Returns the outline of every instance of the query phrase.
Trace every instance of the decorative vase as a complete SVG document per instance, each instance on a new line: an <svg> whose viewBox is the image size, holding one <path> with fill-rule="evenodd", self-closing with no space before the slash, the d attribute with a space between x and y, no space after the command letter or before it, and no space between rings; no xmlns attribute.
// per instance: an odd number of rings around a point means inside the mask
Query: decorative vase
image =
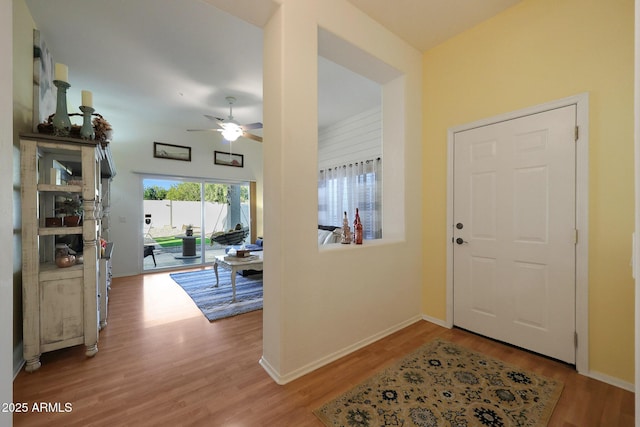
<svg viewBox="0 0 640 427"><path fill-rule="evenodd" d="M70 135L71 127L71 122L68 114L66 94L70 84L64 81L58 80L52 81L57 88L57 96L56 111L52 121L54 136L67 137Z"/></svg>
<svg viewBox="0 0 640 427"><path fill-rule="evenodd" d="M58 267L63 268L69 267L75 264L75 256L73 255L68 255L60 257L59 257L55 259L55 262Z"/></svg>
<svg viewBox="0 0 640 427"><path fill-rule="evenodd" d="M363 238L363 228L359 214L359 211L357 207L354 222L354 230L353 235L354 243L357 244L362 244Z"/></svg>
<svg viewBox="0 0 640 427"><path fill-rule="evenodd" d="M352 239L352 233L351 233L347 216L347 212L345 210L344 214L342 231L341 238L341 243L344 244L350 244Z"/></svg>
<svg viewBox="0 0 640 427"><path fill-rule="evenodd" d="M55 251L55 264L60 268L70 267L76 263L76 257L70 253L69 245L61 243L62 244L56 244Z"/></svg>
<svg viewBox="0 0 640 427"><path fill-rule="evenodd" d="M95 110L91 107L87 106L81 106L79 107L83 114L83 124L80 131L80 135L82 139L89 140L95 140L95 134L94 129L92 123L92 114Z"/></svg>

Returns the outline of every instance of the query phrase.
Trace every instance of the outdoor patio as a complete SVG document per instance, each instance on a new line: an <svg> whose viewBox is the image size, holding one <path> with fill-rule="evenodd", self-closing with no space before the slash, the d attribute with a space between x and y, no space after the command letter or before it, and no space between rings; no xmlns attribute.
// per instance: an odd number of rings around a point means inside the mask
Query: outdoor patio
<svg viewBox="0 0 640 427"><path fill-rule="evenodd" d="M144 239L144 247L153 247L153 256L145 254L143 262L143 271L147 272L156 270L177 269L188 267L196 267L203 264L202 249L201 242L204 238L204 263L209 265L213 264L215 256L220 255L225 253L226 245L215 242L212 243L210 239L212 232L207 231L202 236L200 227L193 227L193 235L196 239L195 244L195 256L191 257L185 257L183 253L183 238L186 233L186 225L178 226L162 225L164 226L150 226L145 230ZM245 243L249 243L249 238L245 238Z"/></svg>
<svg viewBox="0 0 640 427"><path fill-rule="evenodd" d="M177 269L187 267L195 267L201 264L202 260L202 254L198 245L195 258L181 258L182 250L182 246L164 247L155 244L154 249L155 264L152 256L148 256L144 257L143 268L144 272L172 268ZM225 247L216 244L212 247L207 244L204 262L210 265L213 263L215 256L224 254Z"/></svg>

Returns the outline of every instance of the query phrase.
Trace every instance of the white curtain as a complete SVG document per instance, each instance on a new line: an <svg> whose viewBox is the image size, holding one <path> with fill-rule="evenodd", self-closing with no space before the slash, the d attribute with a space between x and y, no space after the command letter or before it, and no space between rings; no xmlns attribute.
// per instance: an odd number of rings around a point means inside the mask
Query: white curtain
<svg viewBox="0 0 640 427"><path fill-rule="evenodd" d="M346 210L350 225L352 227L356 208L358 208L363 227L363 239L377 239L382 237L381 205L382 201L381 187L382 177L382 162L380 158L360 162L356 162L325 169L319 171L318 192L318 221L319 225L336 226L342 226L344 213Z"/></svg>

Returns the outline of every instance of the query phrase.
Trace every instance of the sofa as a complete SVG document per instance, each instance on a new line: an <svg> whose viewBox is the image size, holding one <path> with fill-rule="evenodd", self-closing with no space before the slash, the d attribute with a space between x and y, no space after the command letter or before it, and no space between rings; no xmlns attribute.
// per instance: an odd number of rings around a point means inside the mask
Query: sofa
<svg viewBox="0 0 640 427"><path fill-rule="evenodd" d="M323 245L336 243L340 243L341 238L342 228L334 226L328 226L318 225L318 246Z"/></svg>
<svg viewBox="0 0 640 427"><path fill-rule="evenodd" d="M255 243L251 244L244 244L244 249L251 251L263 251L263 241L262 237L258 237ZM225 253L228 253L230 249L237 249L235 250L243 249L243 245L230 245L225 248Z"/></svg>
<svg viewBox="0 0 640 427"><path fill-rule="evenodd" d="M336 243L340 243L341 238L342 228L333 226L326 226L318 225L318 245L323 245ZM254 244L245 244L243 248L252 251L263 251L263 240L260 236ZM245 270L241 270L237 273L244 276L261 273L263 271ZM242 248L242 245L232 245L225 248L225 253L228 253L229 250L233 248L237 250Z"/></svg>
<svg viewBox="0 0 640 427"><path fill-rule="evenodd" d="M323 245L335 243L340 243L341 238L342 228L334 226L328 226L318 225L318 245ZM243 248L252 251L263 251L263 240L260 236L254 244L245 244ZM230 245L225 248L225 253L228 253L229 250L233 248L237 250L242 248L242 245Z"/></svg>

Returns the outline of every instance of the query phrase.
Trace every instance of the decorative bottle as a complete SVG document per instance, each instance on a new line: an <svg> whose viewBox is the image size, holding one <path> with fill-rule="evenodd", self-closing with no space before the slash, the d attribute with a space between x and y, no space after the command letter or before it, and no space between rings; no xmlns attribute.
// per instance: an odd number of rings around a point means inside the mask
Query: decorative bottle
<svg viewBox="0 0 640 427"><path fill-rule="evenodd" d="M362 244L363 236L363 227L360 218L358 208L356 208L356 212L354 222L354 230L353 235L354 235L353 239L355 244Z"/></svg>
<svg viewBox="0 0 640 427"><path fill-rule="evenodd" d="M344 244L350 244L352 239L352 234L350 230L349 223L346 211L344 212L343 225L341 239L341 243Z"/></svg>

